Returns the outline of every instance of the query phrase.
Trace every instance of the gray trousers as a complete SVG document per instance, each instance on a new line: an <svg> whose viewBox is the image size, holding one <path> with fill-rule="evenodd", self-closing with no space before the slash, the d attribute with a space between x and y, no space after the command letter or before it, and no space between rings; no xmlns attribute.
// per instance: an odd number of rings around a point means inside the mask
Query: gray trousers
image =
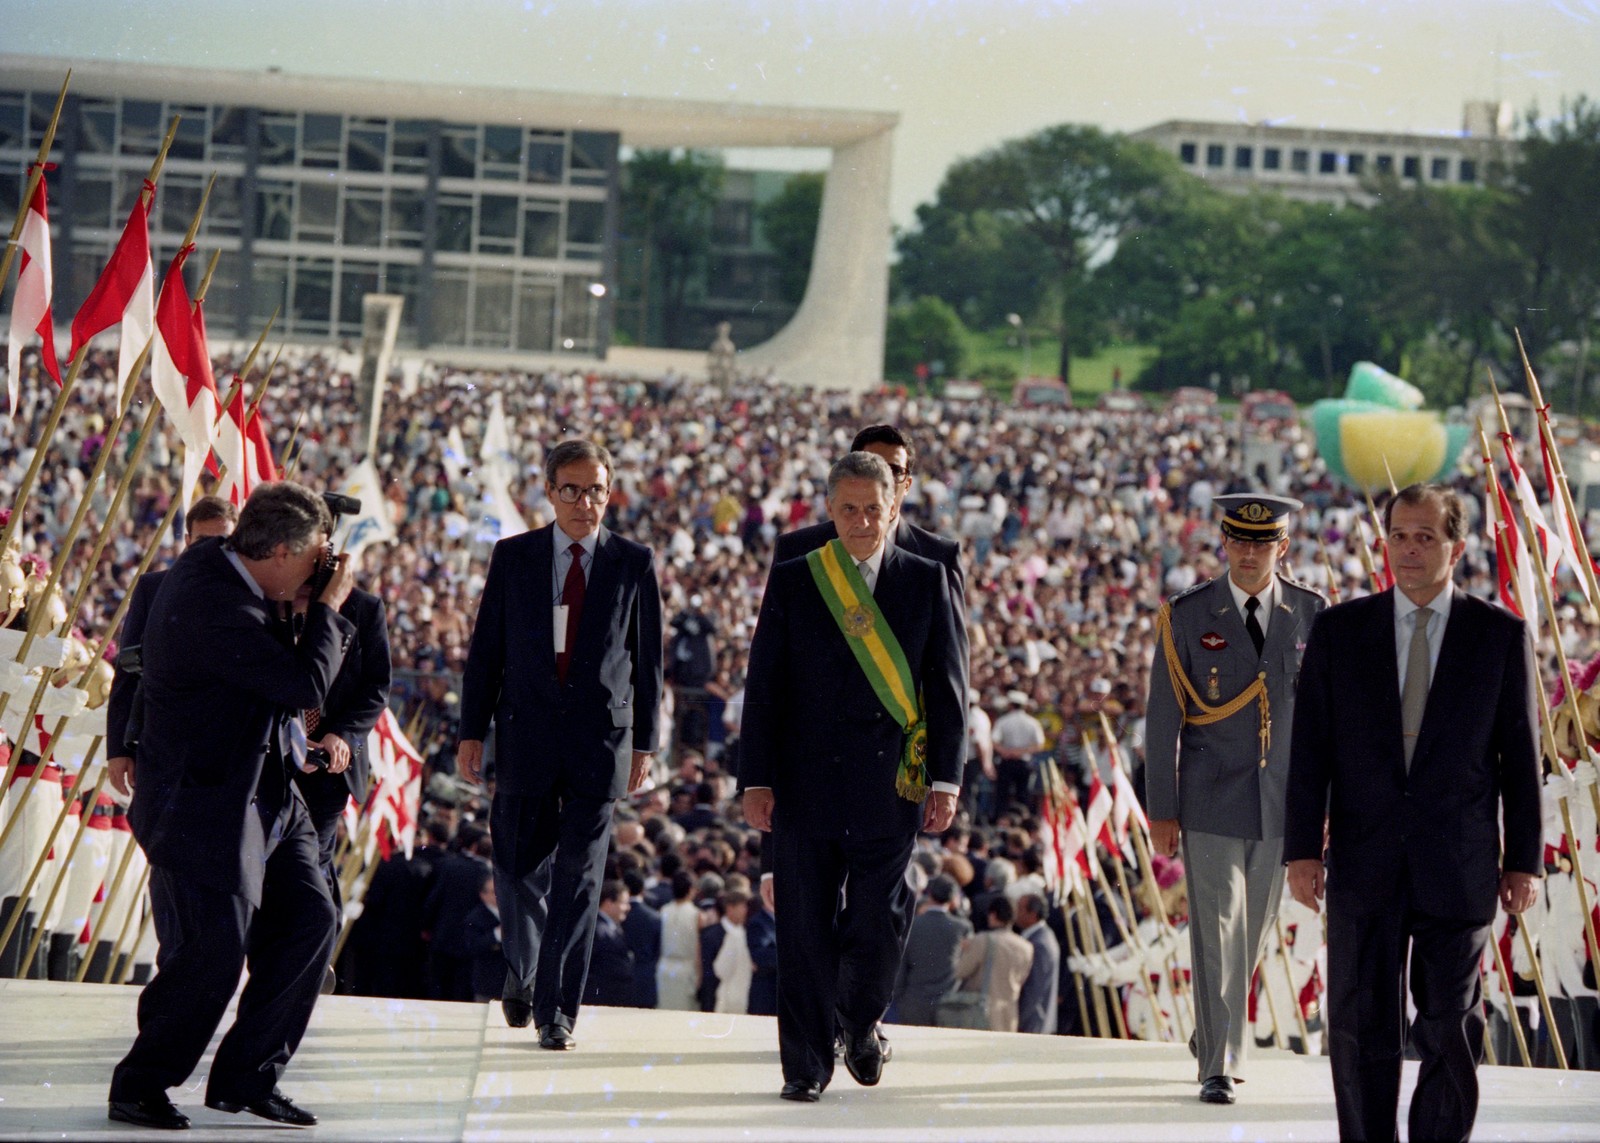
<svg viewBox="0 0 1600 1143"><path fill-rule="evenodd" d="M1195 1041L1199 1080L1220 1076L1239 1076L1252 1034L1248 1019L1250 987L1266 936L1277 914L1283 888L1282 838L1251 840L1183 830L1182 846L1190 909L1193 994L1197 1015Z"/></svg>

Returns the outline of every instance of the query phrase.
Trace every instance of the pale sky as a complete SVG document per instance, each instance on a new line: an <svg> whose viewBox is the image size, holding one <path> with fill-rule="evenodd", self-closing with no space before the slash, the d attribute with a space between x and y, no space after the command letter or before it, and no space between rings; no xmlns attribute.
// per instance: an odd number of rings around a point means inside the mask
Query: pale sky
<svg viewBox="0 0 1600 1143"><path fill-rule="evenodd" d="M1069 121L1128 131L1172 118L1262 121L1361 129L1450 133L1460 130L1463 101L1491 97L1552 113L1565 96L1600 96L1600 0L1203 0L402 0L3 0L5 52L250 70L275 65L287 72L735 102L893 111L899 113L891 213L899 226L910 224L916 204L931 199L949 163L1045 126ZM784 153L765 166L805 166L810 156Z"/></svg>

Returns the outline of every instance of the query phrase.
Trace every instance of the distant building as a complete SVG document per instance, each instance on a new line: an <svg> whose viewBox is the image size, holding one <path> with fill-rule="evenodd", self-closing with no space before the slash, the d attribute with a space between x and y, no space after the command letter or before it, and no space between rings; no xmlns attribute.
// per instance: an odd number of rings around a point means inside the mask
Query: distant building
<svg viewBox="0 0 1600 1143"><path fill-rule="evenodd" d="M251 72L0 56L0 203L15 208L69 63L74 69L48 176L58 314L64 325L108 259L173 115L183 117L161 176L149 230L159 273L175 253L213 172L217 177L189 269L196 282L214 250L222 254L206 300L209 329L216 338L254 338L277 308L274 338L313 343L358 338L364 294L402 295L401 347L605 355L615 329L622 147L822 147L834 152L807 296L789 322L736 324L742 368L766 370L793 384L865 390L881 381L890 228L887 207L895 114L631 98ZM761 244L750 219L764 176L733 176L719 214L719 245L705 286L704 303L744 304L764 290Z"/></svg>
<svg viewBox="0 0 1600 1143"><path fill-rule="evenodd" d="M1372 200L1365 181L1374 176L1392 175L1405 183L1433 185L1472 185L1484 182L1494 164L1514 159L1516 144L1508 137L1513 123L1508 104L1479 102L1466 105L1463 134L1457 136L1375 132L1256 124L1169 120L1131 134L1176 156L1184 170L1222 189L1231 191L1266 190L1304 201L1336 202Z"/></svg>
<svg viewBox="0 0 1600 1143"><path fill-rule="evenodd" d="M741 348L758 344L773 336L793 318L798 305L782 300L779 264L759 221L761 207L781 192L793 176L793 172L726 169L720 195L713 211L711 252L706 265L689 281L681 340L684 347L701 349L711 344L718 322L728 321L734 343ZM644 267L640 245L624 240L619 254L619 290L616 310L618 330L636 344L663 345L659 319L659 299L648 301L642 286Z"/></svg>

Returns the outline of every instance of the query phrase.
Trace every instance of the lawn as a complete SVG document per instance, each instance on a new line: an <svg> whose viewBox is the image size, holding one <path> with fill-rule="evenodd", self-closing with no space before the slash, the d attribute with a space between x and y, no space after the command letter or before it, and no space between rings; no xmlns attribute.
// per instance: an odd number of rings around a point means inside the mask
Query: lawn
<svg viewBox="0 0 1600 1143"><path fill-rule="evenodd" d="M1015 331L969 332L967 371L969 375L981 372L986 364L1007 364L1020 377L1027 375L1052 377L1057 375L1059 343L1055 338L1032 336L1026 354ZM1115 344L1090 357L1073 357L1071 364L1071 383L1076 399L1088 400L1111 388L1114 373L1120 368L1122 387L1129 387L1144 365L1156 352L1152 346ZM991 382L993 386L1009 391L1009 386Z"/></svg>

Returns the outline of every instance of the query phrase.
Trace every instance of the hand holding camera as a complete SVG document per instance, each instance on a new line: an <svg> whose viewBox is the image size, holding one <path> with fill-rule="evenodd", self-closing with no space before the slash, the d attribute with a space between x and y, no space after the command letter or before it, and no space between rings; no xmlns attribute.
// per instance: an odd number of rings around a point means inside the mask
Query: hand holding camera
<svg viewBox="0 0 1600 1143"><path fill-rule="evenodd" d="M356 584L348 553L334 554L330 545L326 550L323 558L308 584L311 588L311 600L323 602L337 611L343 604Z"/></svg>

